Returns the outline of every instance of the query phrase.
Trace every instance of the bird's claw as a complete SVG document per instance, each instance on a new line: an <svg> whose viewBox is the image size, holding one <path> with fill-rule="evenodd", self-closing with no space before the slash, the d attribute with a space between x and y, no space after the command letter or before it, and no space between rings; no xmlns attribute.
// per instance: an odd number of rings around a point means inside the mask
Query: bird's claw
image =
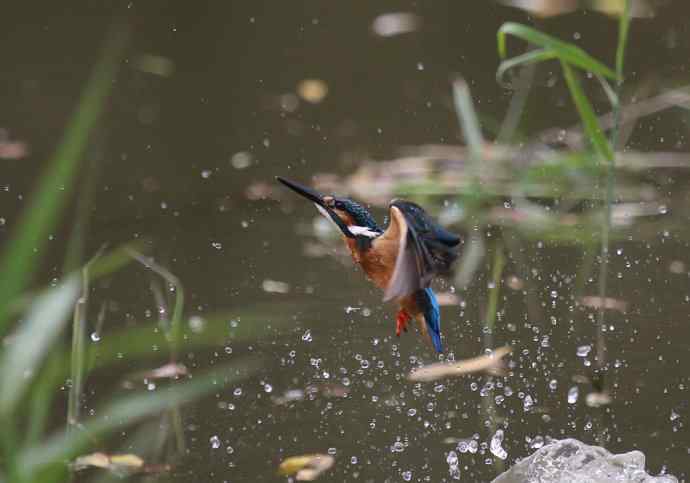
<svg viewBox="0 0 690 483"><path fill-rule="evenodd" d="M397 315L396 322L396 336L400 337L401 331L408 331L407 327L407 323L410 318L409 314L404 310L400 310Z"/></svg>

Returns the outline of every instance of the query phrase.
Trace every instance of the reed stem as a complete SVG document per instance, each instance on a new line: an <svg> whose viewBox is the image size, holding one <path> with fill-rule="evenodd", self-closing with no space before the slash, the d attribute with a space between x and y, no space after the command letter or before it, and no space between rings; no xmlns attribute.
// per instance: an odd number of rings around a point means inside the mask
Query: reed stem
<svg viewBox="0 0 690 483"><path fill-rule="evenodd" d="M608 267L610 259L609 245L610 241L612 202L614 202L615 174L615 158L619 143L621 118L620 96L622 91L624 59L630 20L631 0L626 0L624 10L621 15L616 56L616 97L617 101L613 106L614 125L611 134L611 155L608 159L606 167L605 219L602 225L599 280L599 297L601 301L599 306L598 314L595 359L597 369L601 372L605 370L607 361L605 304L607 293L607 287Z"/></svg>

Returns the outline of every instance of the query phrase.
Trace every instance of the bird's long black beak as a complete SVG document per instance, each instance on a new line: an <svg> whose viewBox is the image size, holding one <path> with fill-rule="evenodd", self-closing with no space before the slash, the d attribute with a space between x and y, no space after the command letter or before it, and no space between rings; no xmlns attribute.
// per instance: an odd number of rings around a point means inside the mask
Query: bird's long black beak
<svg viewBox="0 0 690 483"><path fill-rule="evenodd" d="M311 201L317 205L324 214L324 211L338 227L345 236L351 238L356 238L340 218L332 209L328 207L324 201L324 196L317 191L310 188L284 178L277 176L276 179L283 184L295 192Z"/></svg>
<svg viewBox="0 0 690 483"><path fill-rule="evenodd" d="M276 179L283 184L300 195L306 198L324 208L326 208L325 204L323 200L324 196L320 193L310 188L289 180L282 177L277 176Z"/></svg>

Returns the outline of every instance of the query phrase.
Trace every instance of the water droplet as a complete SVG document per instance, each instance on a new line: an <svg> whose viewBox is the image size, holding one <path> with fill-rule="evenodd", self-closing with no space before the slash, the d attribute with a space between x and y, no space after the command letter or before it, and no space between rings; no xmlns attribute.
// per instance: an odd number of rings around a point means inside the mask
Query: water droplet
<svg viewBox="0 0 690 483"><path fill-rule="evenodd" d="M215 435L210 438L210 444L213 449L217 449L220 448L221 444L220 438L216 435Z"/></svg>
<svg viewBox="0 0 690 483"><path fill-rule="evenodd" d="M218 250L222 250L222 244L219 242L212 242L211 244L213 248L217 249Z"/></svg>
<svg viewBox="0 0 690 483"><path fill-rule="evenodd" d="M207 179L211 176L212 172L213 171L206 169L208 170L203 170L201 173L202 178Z"/></svg>
<svg viewBox="0 0 690 483"><path fill-rule="evenodd" d="M396 441L391 447L391 452L398 453L399 453L404 451L404 446L402 442L400 441Z"/></svg>
<svg viewBox="0 0 690 483"><path fill-rule="evenodd" d="M409 408L407 412L408 416L412 417L416 415L417 411L417 410L413 408Z"/></svg>
<svg viewBox="0 0 690 483"><path fill-rule="evenodd" d="M264 391L267 393L271 393L273 390L273 386L267 383L265 384L264 385Z"/></svg>
<svg viewBox="0 0 690 483"><path fill-rule="evenodd" d="M579 390L578 386L574 386L569 389L567 396L567 400L569 404L574 404L577 402L579 395Z"/></svg>
<svg viewBox="0 0 690 483"><path fill-rule="evenodd" d="M578 357L587 357L589 353L590 353L592 348L591 345L583 345L578 347L576 353Z"/></svg>
<svg viewBox="0 0 690 483"><path fill-rule="evenodd" d="M404 481L411 481L412 477L412 472L410 471L406 471L402 473L402 477Z"/></svg>
<svg viewBox="0 0 690 483"><path fill-rule="evenodd" d="M457 455L454 451L450 451L447 456L446 461L449 467L449 473L452 479L460 480L460 475L459 460Z"/></svg>
<svg viewBox="0 0 690 483"><path fill-rule="evenodd" d="M523 410L525 411L529 411L534 405L534 401L532 397L528 394L524 396L523 405Z"/></svg>
<svg viewBox="0 0 690 483"><path fill-rule="evenodd" d="M311 332L308 328L303 334L302 336L302 340L306 342L312 342L313 338L312 337Z"/></svg>
<svg viewBox="0 0 690 483"><path fill-rule="evenodd" d="M492 454L502 460L506 459L508 455L506 450L502 448L502 444L504 437L504 432L502 429L498 429L491 439L490 444L490 450Z"/></svg>
<svg viewBox="0 0 690 483"><path fill-rule="evenodd" d="M544 439L542 436L538 435L533 438L530 444L530 448L534 449L538 449L542 447L544 444Z"/></svg>
<svg viewBox="0 0 690 483"><path fill-rule="evenodd" d="M101 339L101 335L97 332L95 331L91 333L90 337L93 342L99 342Z"/></svg>

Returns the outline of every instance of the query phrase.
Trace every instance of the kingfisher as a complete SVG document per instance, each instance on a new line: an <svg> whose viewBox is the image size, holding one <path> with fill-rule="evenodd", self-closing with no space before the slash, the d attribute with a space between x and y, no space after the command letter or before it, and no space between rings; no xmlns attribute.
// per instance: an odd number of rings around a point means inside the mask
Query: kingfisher
<svg viewBox="0 0 690 483"><path fill-rule="evenodd" d="M339 229L354 261L360 266L371 281L384 291L383 302L394 301L399 305L396 320L396 335L400 336L402 331L407 332L407 323L415 318L422 333L439 354L443 351L440 328L440 314L438 301L430 285L434 276L441 272L447 271L458 255L459 236L446 230L439 225L417 204L409 201L394 199L389 204L389 213L383 227L379 226L367 209L351 199L322 194L310 188L278 176L278 181L300 195L313 202L320 213Z"/></svg>

